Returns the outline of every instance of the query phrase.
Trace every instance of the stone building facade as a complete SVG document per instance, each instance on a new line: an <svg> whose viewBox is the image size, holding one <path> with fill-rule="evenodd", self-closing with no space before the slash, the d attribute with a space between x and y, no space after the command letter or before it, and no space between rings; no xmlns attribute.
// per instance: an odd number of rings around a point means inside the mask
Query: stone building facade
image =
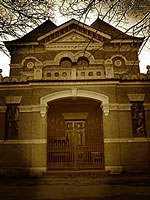
<svg viewBox="0 0 150 200"><path fill-rule="evenodd" d="M141 74L139 69L138 52L144 38L138 38L127 35L106 23L98 19L90 26L79 22L73 19L59 26L57 26L49 20L44 23L20 39L4 43L11 54L10 77L0 77L0 173L11 172L35 174L53 170L104 170L112 173L129 172L146 172L150 171L150 75L150 69L148 68L147 74Z"/></svg>

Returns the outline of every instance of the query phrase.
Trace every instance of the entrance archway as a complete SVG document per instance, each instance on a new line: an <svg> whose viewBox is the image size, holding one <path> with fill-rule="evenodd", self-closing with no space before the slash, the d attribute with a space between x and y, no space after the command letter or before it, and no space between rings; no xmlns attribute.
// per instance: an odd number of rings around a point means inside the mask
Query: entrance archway
<svg viewBox="0 0 150 200"><path fill-rule="evenodd" d="M101 102L101 106L104 114L106 117L109 113L109 97L105 95L99 93L86 90L81 90L76 88L72 88L72 89L60 91L61 92L57 92L50 94L49 94L43 97L41 97L40 102L41 109L40 112L42 117L46 117L45 116L47 112L47 103L55 100L65 98L70 97L74 98L79 97L87 98L95 100Z"/></svg>
<svg viewBox="0 0 150 200"><path fill-rule="evenodd" d="M45 96L40 99L41 110L40 111L44 121L45 127L45 132L47 135L47 165L48 170L53 169L104 169L104 143L102 127L102 115L108 116L109 112L109 98L105 95L99 93L93 92L86 90L81 90L74 88L50 94ZM66 114L66 111L60 109L65 108L64 104L68 102L70 110ZM96 114L93 117L86 108L95 108L91 113ZM78 103L76 112L74 109ZM82 110L80 106L78 106L82 104ZM89 129L92 131L87 131ZM91 144L88 146L89 142ZM74 102L78 102L77 104Z"/></svg>
<svg viewBox="0 0 150 200"><path fill-rule="evenodd" d="M100 106L100 102L95 102L97 101L82 98L78 98L74 99L70 98L65 98L67 99L58 100L48 103L49 107L47 114L47 133L48 139L47 148L48 146L47 163L49 170L54 169L104 169L104 143L102 127L102 110Z"/></svg>

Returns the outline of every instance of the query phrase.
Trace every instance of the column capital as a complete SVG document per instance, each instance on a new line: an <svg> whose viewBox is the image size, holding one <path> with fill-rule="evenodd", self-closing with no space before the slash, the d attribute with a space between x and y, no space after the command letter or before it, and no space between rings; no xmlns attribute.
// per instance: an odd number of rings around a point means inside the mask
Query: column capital
<svg viewBox="0 0 150 200"><path fill-rule="evenodd" d="M42 118L44 118L45 117L47 113L48 105L44 105L46 106L41 106L40 109L40 113Z"/></svg>
<svg viewBox="0 0 150 200"><path fill-rule="evenodd" d="M109 115L110 105L109 103L103 103L102 102L101 107L103 111L105 116L108 116Z"/></svg>
<svg viewBox="0 0 150 200"><path fill-rule="evenodd" d="M23 96L6 96L5 99L6 104L20 104L22 97Z"/></svg>
<svg viewBox="0 0 150 200"><path fill-rule="evenodd" d="M128 94L128 97L130 101L144 101L145 95L146 94Z"/></svg>

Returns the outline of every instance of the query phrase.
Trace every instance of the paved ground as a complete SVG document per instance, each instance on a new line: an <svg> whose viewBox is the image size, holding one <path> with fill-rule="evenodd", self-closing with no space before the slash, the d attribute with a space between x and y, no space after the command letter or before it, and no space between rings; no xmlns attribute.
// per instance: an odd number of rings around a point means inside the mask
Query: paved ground
<svg viewBox="0 0 150 200"><path fill-rule="evenodd" d="M0 200L60 200L150 200L150 175L135 176L131 175L125 176L109 176L93 177L89 178L80 176L80 177L76 176L70 177L59 177L51 176L40 178L0 178Z"/></svg>

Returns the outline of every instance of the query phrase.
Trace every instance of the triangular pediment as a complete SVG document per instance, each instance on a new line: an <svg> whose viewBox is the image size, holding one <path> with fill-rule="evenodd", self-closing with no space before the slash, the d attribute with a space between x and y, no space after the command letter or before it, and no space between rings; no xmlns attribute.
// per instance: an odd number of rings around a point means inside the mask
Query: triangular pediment
<svg viewBox="0 0 150 200"><path fill-rule="evenodd" d="M62 42L60 43L64 42L66 43L67 42L89 42L90 40L90 39L76 32L72 32L72 33L66 35L68 36L64 36L61 40L60 38L57 42Z"/></svg>
<svg viewBox="0 0 150 200"><path fill-rule="evenodd" d="M66 35L72 31L76 32L77 33L72 33L72 35L70 35L63 39L61 42L71 42L74 40L81 42L87 41L92 39L96 41L103 41L103 39L107 39L108 41L112 37L106 34L96 30L87 25L81 23L75 20L72 20L58 27L52 31L45 34L37 39L38 42L45 43L53 41L51 40L55 41L58 39L62 38L61 37Z"/></svg>
<svg viewBox="0 0 150 200"><path fill-rule="evenodd" d="M45 43L46 46L50 44L55 42L56 43L83 43L96 42L100 42L98 43L102 42L94 38L91 38L91 36L89 36L76 30L72 30L68 32L63 34L60 36L56 37L56 38L49 41Z"/></svg>
<svg viewBox="0 0 150 200"><path fill-rule="evenodd" d="M45 47L48 49L61 49L65 48L70 49L81 49L86 47L87 45L89 49L90 48L97 48L101 46L103 46L103 42L91 37L76 30L72 30L68 32L63 34L60 36L47 42L45 42Z"/></svg>

